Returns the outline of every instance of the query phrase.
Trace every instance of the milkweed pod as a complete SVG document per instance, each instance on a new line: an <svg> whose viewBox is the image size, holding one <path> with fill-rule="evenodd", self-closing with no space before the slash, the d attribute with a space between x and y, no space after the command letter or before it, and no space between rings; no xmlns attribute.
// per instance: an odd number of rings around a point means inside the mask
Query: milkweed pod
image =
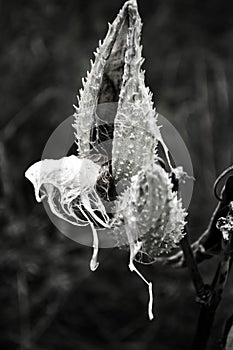
<svg viewBox="0 0 233 350"><path fill-rule="evenodd" d="M138 260L140 260L140 254L148 256L149 260L153 261L157 257L162 254L170 252L172 248L177 247L177 245L184 235L184 227L186 223L185 219L187 215L186 211L182 207L182 201L178 198L178 194L172 190L173 186L170 176L159 164L152 164L147 168L142 170L133 178L130 186L116 202L115 227L114 232L120 246L140 240L142 243L137 255ZM126 230L127 229L133 232L127 233ZM127 222L128 226L123 225Z"/></svg>

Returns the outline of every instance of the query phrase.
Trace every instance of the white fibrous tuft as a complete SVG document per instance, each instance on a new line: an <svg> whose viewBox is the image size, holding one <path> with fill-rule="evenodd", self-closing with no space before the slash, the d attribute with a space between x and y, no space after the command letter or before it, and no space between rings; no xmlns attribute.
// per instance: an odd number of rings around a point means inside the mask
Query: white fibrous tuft
<svg viewBox="0 0 233 350"><path fill-rule="evenodd" d="M35 192L35 196L38 202L42 201L46 196L50 208L53 214L75 225L87 225L89 222L85 214L84 209L88 209L89 214L92 216L93 220L101 220L95 215L95 211L102 209L105 222L100 221L107 226L108 218L95 188L96 182L101 173L101 169L100 165L96 164L91 160L87 159L81 159L73 155L56 160L52 159L45 159L34 164L26 171L25 176L31 181L34 186ZM84 216L81 220L76 214L77 209L79 209ZM40 197L40 190L44 194Z"/></svg>

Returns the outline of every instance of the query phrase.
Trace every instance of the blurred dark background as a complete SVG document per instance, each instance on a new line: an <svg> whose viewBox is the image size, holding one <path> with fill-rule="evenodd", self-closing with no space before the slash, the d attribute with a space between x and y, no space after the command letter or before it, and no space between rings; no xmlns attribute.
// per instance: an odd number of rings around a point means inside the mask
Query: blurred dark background
<svg viewBox="0 0 233 350"><path fill-rule="evenodd" d="M42 205L36 204L31 184L23 176L28 166L40 159L45 144L52 131L67 117L73 113L72 105L81 86L81 79L90 67L90 60L99 40L104 38L107 30L107 22L113 20L124 1L36 0L1 0L0 5L0 150L1 194L0 211L1 217L0 272L1 276L0 293L0 349L43 350L96 350L100 349L145 350L156 348L160 350L187 350L194 334L199 310L187 270L175 270L155 264L141 269L148 279L154 281L155 301L155 319L152 323L147 320L147 290L142 281L127 269L128 257L126 252L116 249L103 249L100 253L100 268L94 273L88 272L91 249L70 240L57 231L48 218ZM209 0L137 0L144 25L143 40L147 85L151 88L158 111L173 123L185 141L192 157L196 181L189 216L192 240L196 239L207 226L212 212L217 203L212 192L213 183L217 175L233 162L232 136L233 130L233 104L231 96L233 89L233 9L231 1ZM217 349L225 319L232 314L233 297L231 276L225 292L225 298L218 312L210 343L209 349ZM216 259L203 264L201 270L207 282L212 278L216 265Z"/></svg>

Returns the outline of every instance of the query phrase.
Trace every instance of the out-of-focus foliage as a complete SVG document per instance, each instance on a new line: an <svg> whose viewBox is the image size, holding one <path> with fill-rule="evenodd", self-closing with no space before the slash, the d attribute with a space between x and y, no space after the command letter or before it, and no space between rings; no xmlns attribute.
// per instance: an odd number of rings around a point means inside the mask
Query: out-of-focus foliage
<svg viewBox="0 0 233 350"><path fill-rule="evenodd" d="M24 179L24 172L28 166L40 158L44 146L49 136L59 123L73 112L72 107L83 76L90 67L89 60L99 40L106 34L107 22L113 20L123 2L64 0L2 1L0 3L0 37L1 41L0 64L0 103L1 107L0 170L1 174L0 201L1 226L0 263L1 278L0 295L1 310L0 329L0 345L2 349L68 349L91 350L102 349L149 350L155 347L166 350L174 349L187 350L187 343L194 332L198 308L195 304L194 295L187 271L176 271L157 265L145 267L145 274L154 281L156 300L155 321L148 323L145 311L146 299L143 283L127 271L127 253L107 250L101 251L100 259L106 261L93 275L88 271L88 264L91 250L65 238L51 224L42 206L35 204L33 190L29 183ZM194 240L207 225L211 213L216 203L212 194L212 185L217 174L232 163L233 108L231 95L233 90L233 32L232 19L233 11L230 1L139 0L139 10L144 23L143 38L147 83L153 92L158 111L173 123L184 139L191 154L196 180L194 194L190 209L191 236ZM209 349L216 345L233 296L229 285L216 323ZM203 267L204 276L209 280L212 262Z"/></svg>

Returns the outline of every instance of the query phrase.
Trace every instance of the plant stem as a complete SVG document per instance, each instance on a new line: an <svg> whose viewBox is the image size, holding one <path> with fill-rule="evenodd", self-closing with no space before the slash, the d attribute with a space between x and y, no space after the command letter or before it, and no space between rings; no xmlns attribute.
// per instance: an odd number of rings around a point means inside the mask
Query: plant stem
<svg viewBox="0 0 233 350"><path fill-rule="evenodd" d="M231 236L230 239L227 241L222 240L222 249L221 260L217 268L213 281L211 289L211 296L210 300L206 303L201 305L197 328L194 340L192 350L206 350L212 327L217 309L222 299L222 295L227 281L231 265Z"/></svg>
<svg viewBox="0 0 233 350"><path fill-rule="evenodd" d="M206 302L209 296L209 290L207 286L205 285L201 275L196 261L190 244L188 231L186 226L187 233L181 241L180 244L181 248L182 248L186 263L190 273L191 278L195 288L198 299L202 302Z"/></svg>

